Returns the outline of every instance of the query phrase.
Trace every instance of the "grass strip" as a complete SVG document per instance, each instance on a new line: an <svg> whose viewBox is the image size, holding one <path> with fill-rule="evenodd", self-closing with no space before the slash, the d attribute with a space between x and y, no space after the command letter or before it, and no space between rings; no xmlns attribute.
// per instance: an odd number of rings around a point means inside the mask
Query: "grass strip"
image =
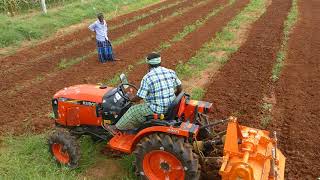
<svg viewBox="0 0 320 180"><path fill-rule="evenodd" d="M203 88L199 87L195 87L197 88L193 88L191 94L191 98L195 100L202 100L206 92Z"/></svg>
<svg viewBox="0 0 320 180"><path fill-rule="evenodd" d="M184 80L184 84L191 86L185 89L191 89L191 97L195 99L202 99L205 93L204 86L205 85L197 84L197 77L202 76L209 72L213 68L218 69L224 65L228 61L231 54L237 51L245 39L241 39L242 35L247 31L247 27L258 19L266 10L267 5L266 0L253 0L231 21L224 27L222 31L217 33L215 37L209 42L203 45L203 48L200 49L195 56L190 59L187 63L181 63L176 67L176 71L180 79ZM266 123L269 119L265 119ZM194 86L195 82L197 86Z"/></svg>
<svg viewBox="0 0 320 180"><path fill-rule="evenodd" d="M27 17L9 17L5 15L0 15L0 48L1 48L13 45L15 46L19 45L23 41L37 40L42 38L47 37L55 32L60 28L69 26L75 24L80 23L82 20L95 17L97 12L106 12L106 16L109 19L114 17L120 14L138 9L143 7L149 4L154 3L161 0L89 0L87 1L77 1L73 3L66 5L62 8L57 11L49 11L47 15L39 14L32 17L33 18ZM124 6L128 7L125 9L120 7Z"/></svg>
<svg viewBox="0 0 320 180"><path fill-rule="evenodd" d="M129 33L113 41L111 45L116 46L128 40L133 38L143 32L162 22L174 17L182 14L186 12L193 7L187 7L189 8L181 9L180 9L171 14L171 15L164 18L162 18L156 22L151 22L145 25L141 26L138 27L136 31L132 32ZM98 54L96 50L93 50L93 51L82 57L79 57L74 59L70 59L66 60L67 59L62 59L58 65L58 69L65 69L82 61L87 59L87 58ZM199 5L205 2L206 1L199 3L197 4ZM103 82L106 82L106 80L103 80ZM128 67L130 70L130 65ZM113 81L113 79L110 80ZM60 67L62 66L63 68Z"/></svg>
<svg viewBox="0 0 320 180"><path fill-rule="evenodd" d="M164 6L160 8L152 10L139 16L135 16L135 17L129 20L126 20L121 24L114 26L110 27L110 31L111 30L121 27L125 25L136 21L144 18L153 14L155 14L165 9L170 8L184 2L185 1L179 2L178 0L178 2Z"/></svg>
<svg viewBox="0 0 320 180"><path fill-rule="evenodd" d="M183 31L175 35L174 38L169 41L162 43L156 51L160 52L168 48L173 44L176 42L180 41L187 36L187 35L196 30L203 25L204 25L205 22L209 20L209 18L213 17L223 9L228 6L229 6L235 2L235 0L230 0L228 4L223 6L222 5L217 8L213 9L207 16L203 18L198 20L194 23L185 27L184 27Z"/></svg>
<svg viewBox="0 0 320 180"><path fill-rule="evenodd" d="M82 156L79 168L75 170L71 170L66 167L61 167L55 163L48 150L47 139L48 134L42 134L40 135L27 135L19 137L11 137L13 136L4 137L0 147L0 179L77 179L78 174L82 172L96 161L96 156L100 153L98 149L102 149L102 144L94 144L90 137L84 137L80 139L81 151Z"/></svg>
<svg viewBox="0 0 320 180"><path fill-rule="evenodd" d="M59 63L57 64L57 68L52 72L48 74L47 73L45 77L41 75L41 78L36 78L14 87L14 90L10 90L8 93L11 95L13 95L25 88L29 87L30 85L39 83L45 80L47 76L51 76L53 75L59 71L66 69L74 65L86 60L91 57L97 55L97 52L98 51L94 50L83 56L75 58L67 59L61 59ZM151 22L148 24L138 27L136 31L132 32L129 33L117 39L112 42L113 46L115 46L124 42L138 35L144 31L168 19L184 13L193 7L192 5L192 7L188 7L184 9L181 8L173 13L169 16L159 20L159 21L155 22ZM101 82L110 85L110 84L115 85L119 83L118 77L120 73L118 73L111 79L106 79ZM132 65L128 65L124 72L126 73L131 70L131 66L134 66ZM196 3L199 5L204 3L207 1L203 1L199 3ZM140 62L140 65L142 61L138 61L138 65Z"/></svg>
<svg viewBox="0 0 320 180"><path fill-rule="evenodd" d="M284 64L285 59L287 58L288 44L289 39L294 27L298 20L299 13L298 6L298 0L293 0L291 8L289 12L286 20L284 23L284 32L283 30L284 35L282 40L280 49L278 53L277 52L276 62L273 67L272 71L272 75L271 78L274 83L278 80L281 73L282 68ZM272 117L272 113L273 105L275 105L271 102L264 102L261 106L260 127L263 129L267 129L270 124L271 124L273 118Z"/></svg>
<svg viewBox="0 0 320 180"><path fill-rule="evenodd" d="M209 63L217 63L221 65L221 66L227 62L231 54L237 51L241 44L234 43L237 39L237 34L241 32L241 27L244 27L254 22L265 12L266 8L265 1L263 0L254 0L249 3L237 16L224 27L222 31L217 33L214 39L207 43L199 50L195 56L190 59L187 63L181 63L177 65L176 70L178 76L182 79L198 76L207 68Z"/></svg>
<svg viewBox="0 0 320 180"><path fill-rule="evenodd" d="M276 64L274 66L272 72L272 77L273 82L276 82L279 78L285 60L287 56L288 45L289 37L294 27L298 20L299 13L298 6L298 0L293 0L292 2L292 6L285 22L284 23L284 36L281 44L281 48L279 52L277 54Z"/></svg>
<svg viewBox="0 0 320 180"><path fill-rule="evenodd" d="M236 1L234 0L230 0L228 4L224 6L219 6L219 7L212 10L206 17L196 21L196 22L190 25L184 27L184 29L180 32L175 35L171 40L161 43L157 49L154 51L160 52L172 46L172 44L176 43L176 42L180 41L189 34L197 29L203 25L210 17L214 16L227 6L228 6L234 3ZM123 73L127 75L133 68L132 66L143 64L145 61L144 59L140 59L133 65L129 65L127 69L121 72L116 73L116 75L111 79L105 79L101 82L109 85L117 85L120 81L119 76L122 72Z"/></svg>
<svg viewBox="0 0 320 180"><path fill-rule="evenodd" d="M82 172L88 167L91 166L96 159L97 150L99 145L92 146L92 140L85 138L81 140L81 147L83 156L80 163L80 168L74 171L71 171L65 168L59 168L53 161L48 152L46 142L46 133L41 135L28 135L21 137L5 137L0 145L0 169L0 179L77 179ZM201 54L201 57L212 57L212 52L221 48L230 51L230 49L224 46L228 44L224 41L231 38L222 34L221 37L217 35L216 41L206 44L202 50L196 55ZM235 32L241 26L250 22L252 22L257 18L252 18L252 16L247 15L242 12L241 15L242 20L240 21L238 16L238 20L232 22ZM264 8L263 0L257 0L251 2L244 12L256 12L257 10L253 4L262 11ZM192 96L196 99L201 99L204 93L203 89L199 88L193 90ZM124 167L129 170L132 168L129 165L133 158L129 156L122 159L120 162L128 166ZM130 177L125 177L125 179L132 179ZM231 39L228 43L232 43ZM233 52L235 50L231 48ZM250 11L248 10L254 8Z"/></svg>

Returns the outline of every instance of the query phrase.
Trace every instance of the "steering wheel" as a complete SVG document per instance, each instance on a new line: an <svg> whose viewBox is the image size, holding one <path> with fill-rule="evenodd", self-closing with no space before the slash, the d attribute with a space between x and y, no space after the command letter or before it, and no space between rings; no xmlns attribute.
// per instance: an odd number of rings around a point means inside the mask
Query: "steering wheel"
<svg viewBox="0 0 320 180"><path fill-rule="evenodd" d="M136 93L138 90L138 89L135 85L127 83L121 83L117 88L117 93L123 98L128 101L131 101L129 97L129 94L136 94L134 93L133 93L135 89ZM129 86L127 88L123 87L125 86Z"/></svg>

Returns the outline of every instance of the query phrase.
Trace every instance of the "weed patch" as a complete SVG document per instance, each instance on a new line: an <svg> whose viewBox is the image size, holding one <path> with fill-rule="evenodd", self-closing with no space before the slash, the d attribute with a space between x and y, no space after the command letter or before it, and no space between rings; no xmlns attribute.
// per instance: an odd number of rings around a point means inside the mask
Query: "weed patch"
<svg viewBox="0 0 320 180"><path fill-rule="evenodd" d="M192 88L191 98L196 100L200 100L204 97L205 93L205 90L201 88L194 88L193 90Z"/></svg>
<svg viewBox="0 0 320 180"><path fill-rule="evenodd" d="M126 155L128 156L124 156L120 161L120 163L125 170L127 173L128 171L128 173L127 177L123 178L123 180L136 180L137 178L134 172L134 170L133 166L132 166L135 159L134 155Z"/></svg>
<svg viewBox="0 0 320 180"><path fill-rule="evenodd" d="M260 126L262 129L266 129L271 122L272 122L272 118L271 113L273 106L273 104L265 102L264 102L261 107L262 112L262 116L260 118Z"/></svg>
<svg viewBox="0 0 320 180"><path fill-rule="evenodd" d="M260 123L260 127L263 129L266 129L271 122L272 122L272 118L271 115L269 115L261 117Z"/></svg>

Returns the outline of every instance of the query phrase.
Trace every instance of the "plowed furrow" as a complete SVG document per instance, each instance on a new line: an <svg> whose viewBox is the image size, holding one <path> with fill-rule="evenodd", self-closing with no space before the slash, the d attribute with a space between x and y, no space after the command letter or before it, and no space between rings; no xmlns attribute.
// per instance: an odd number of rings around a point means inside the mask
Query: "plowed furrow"
<svg viewBox="0 0 320 180"><path fill-rule="evenodd" d="M216 77L209 83L205 97L206 100L214 103L214 111L211 115L216 118L224 118L230 115L237 115L244 123L254 127L258 127L259 123L257 116L260 111L260 107L263 96L266 92L267 88L270 84L270 79L274 62L276 58L276 54L280 47L283 34L284 22L287 16L288 11L291 6L291 0L273 0L271 5L268 7L266 12L254 23L247 40L239 49L237 52L232 55L227 63L220 70Z"/></svg>
<svg viewBox="0 0 320 180"><path fill-rule="evenodd" d="M164 7L177 2L182 1L180 0L165 0L163 1L158 3L147 7L142 9L139 9L130 13L124 14L113 19L108 21L110 23L114 25L119 25L123 23L125 21L127 21L133 18L134 17L139 16L144 13L147 12Z"/></svg>
<svg viewBox="0 0 320 180"><path fill-rule="evenodd" d="M121 69L125 69L130 64L132 64L143 57L149 52L158 47L160 43L171 39L186 26L193 23L198 19L205 17L213 8L222 3L220 0L210 0L206 3L195 7L183 14L177 16L157 25L153 28L138 36L115 48L122 62L118 62L115 64L110 64L112 63L101 65L96 62L96 56L71 68L65 70L58 74L48 78L37 87L33 86L29 88L24 92L20 94L16 94L12 97L0 96L0 102L7 102L6 106L1 107L0 116L1 131L9 127L15 130L15 133L20 133L25 127L17 125L17 121L21 121L21 119L35 129L33 130L39 130L47 128L51 124L46 114L50 108L50 100L54 92L66 86L88 82L95 83L100 79L113 77L116 72ZM7 116L10 114L16 114L13 116ZM19 112L15 110L19 108Z"/></svg>
<svg viewBox="0 0 320 180"><path fill-rule="evenodd" d="M52 72L58 68L58 63L63 59L70 59L84 56L95 50L96 46L94 41L87 37L87 40L81 41L70 48L63 48L59 51L57 53L48 55L39 59L30 60L19 65L14 66L0 72L0 79L3 79L0 83L0 91L3 91L13 89L17 89L16 86L20 86L24 81L29 81L37 78L38 77L44 77L48 73ZM109 31L110 38L114 40L119 38L123 36L128 33L132 32L136 30L141 26L147 24L151 22L157 22L162 20L160 19L170 15L176 11L177 9L184 8L191 6L195 1L186 1L188 2L183 2L166 9L160 11L156 13L141 19L116 28Z"/></svg>
<svg viewBox="0 0 320 180"><path fill-rule="evenodd" d="M275 89L277 102L274 115L275 119L273 122L275 130L280 134L280 138L279 142L281 147L284 151L287 159L286 166L286 179L317 179L320 175L320 166L319 162L320 152L319 144L320 132L320 42L320 15L320 2L316 0L303 0L298 2L300 17L298 22L293 32L290 37L288 49L288 57L285 61L285 65Z"/></svg>
<svg viewBox="0 0 320 180"><path fill-rule="evenodd" d="M174 44L169 48L161 52L162 60L164 66L174 69L180 63L184 63L188 61L192 57L196 55L197 51L201 49L204 44L214 38L217 32L221 31L226 24L235 16L248 4L249 0L239 0L231 5L226 7L220 12L214 16L207 20L205 24L195 31L187 35L183 40L178 42ZM131 81L138 85L144 75L147 71L147 65L142 65L135 70L129 73L130 82Z"/></svg>
<svg viewBox="0 0 320 180"><path fill-rule="evenodd" d="M75 41L80 41L86 37L90 36L91 33L88 30L86 26L78 30L69 34L60 36L54 39L49 40L41 43L33 47L23 49L13 55L2 58L0 58L1 67L11 67L25 62L33 59L38 58L42 55L52 53L53 50L64 47L67 44L71 43ZM108 21L109 27L120 25L124 22L134 18L134 17L142 15L146 12L164 7L174 3L179 2L178 0L168 0L152 5L146 8L140 9L136 11L116 17Z"/></svg>

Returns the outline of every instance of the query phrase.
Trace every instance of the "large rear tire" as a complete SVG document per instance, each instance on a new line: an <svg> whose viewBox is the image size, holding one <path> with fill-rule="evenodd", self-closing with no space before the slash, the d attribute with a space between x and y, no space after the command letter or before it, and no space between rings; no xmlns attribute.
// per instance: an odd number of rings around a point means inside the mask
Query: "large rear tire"
<svg viewBox="0 0 320 180"><path fill-rule="evenodd" d="M80 147L77 141L76 137L72 136L70 132L65 130L59 129L52 133L48 140L49 150L52 155L55 159L58 164L67 166L72 169L78 167L79 163L80 155Z"/></svg>
<svg viewBox="0 0 320 180"><path fill-rule="evenodd" d="M176 180L198 180L200 176L200 167L198 157L195 153L192 152L192 147L189 143L185 143L184 138L166 134L160 133L155 133L143 138L137 145L134 153L136 158L134 163L136 174L140 179L159 180L165 179Z"/></svg>

